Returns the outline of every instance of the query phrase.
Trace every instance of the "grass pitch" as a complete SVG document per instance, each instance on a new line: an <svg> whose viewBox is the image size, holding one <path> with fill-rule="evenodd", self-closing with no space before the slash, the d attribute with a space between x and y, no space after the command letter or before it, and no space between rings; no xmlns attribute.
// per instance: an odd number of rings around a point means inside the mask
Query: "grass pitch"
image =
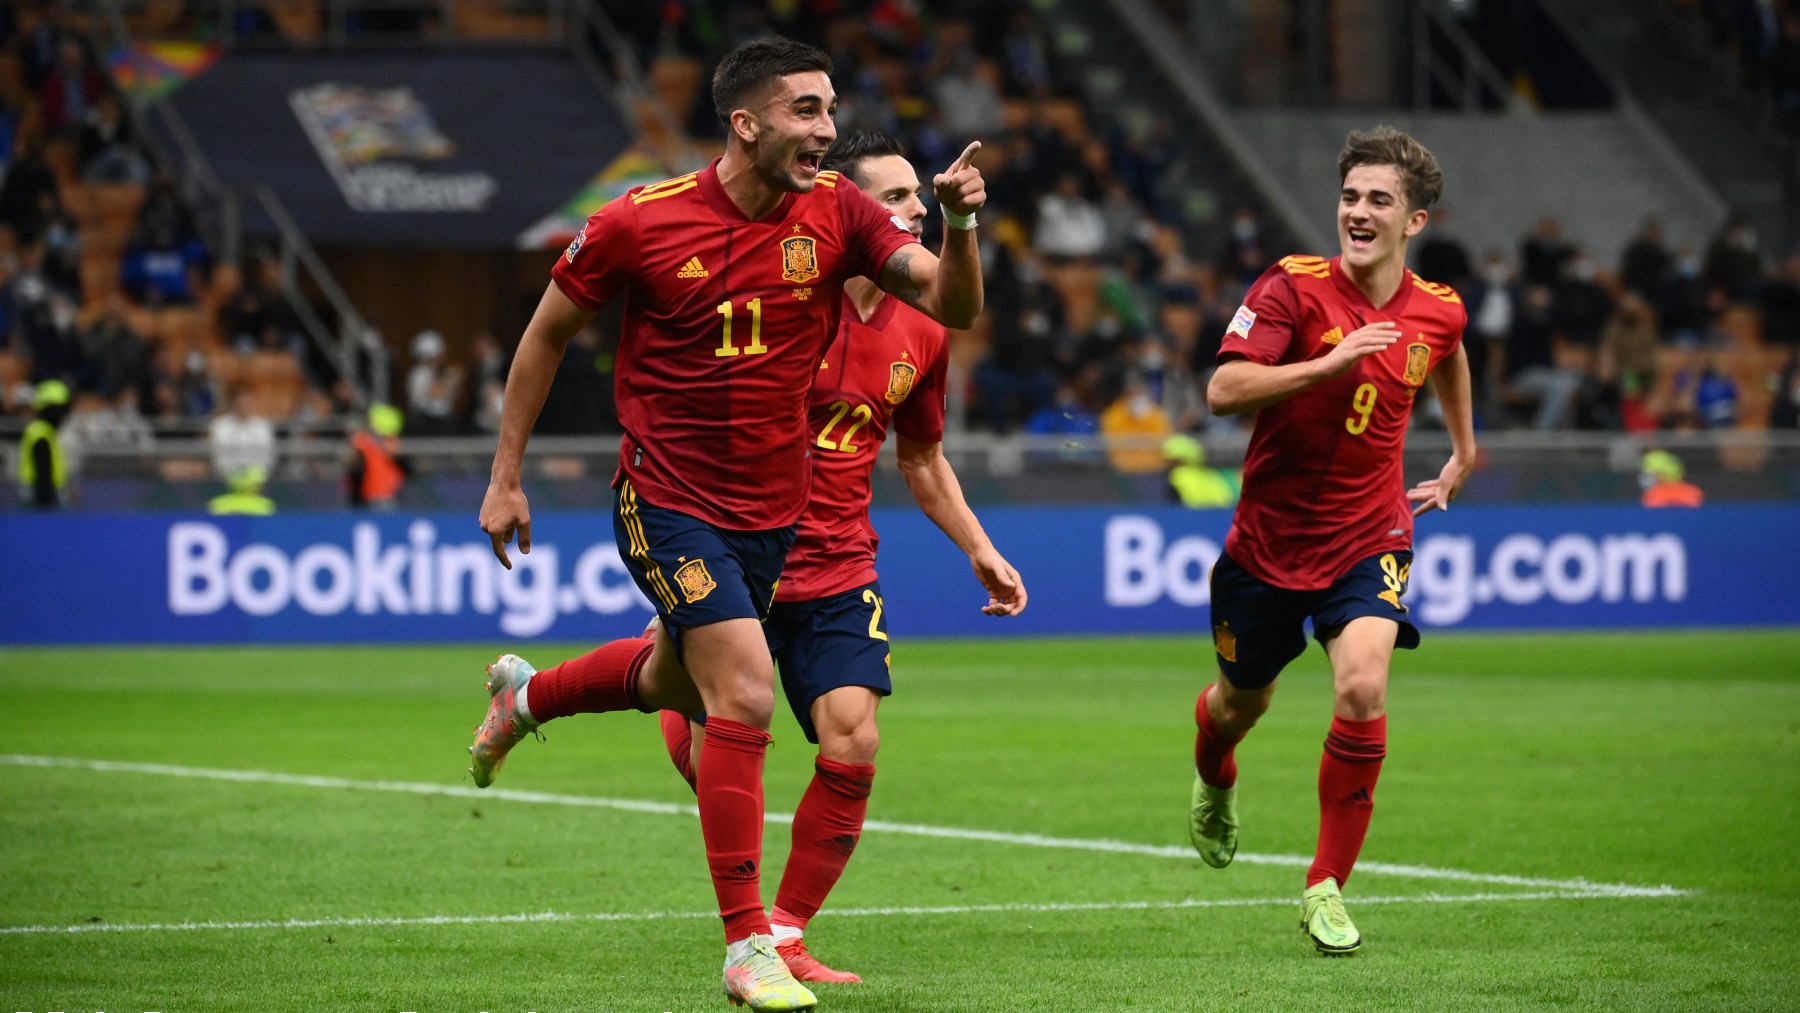
<svg viewBox="0 0 1800 1013"><path fill-rule="evenodd" d="M898 643L869 832L808 942L825 961L863 973L864 986L820 986L821 1011L1444 1009L1792 1009L1799 993L1800 632L1433 637L1395 664L1389 748L1372 833L1346 897L1366 944L1354 960L1320 959L1297 930L1300 886L1318 822L1314 780L1330 707L1329 677L1317 648L1288 671L1272 712L1240 749L1242 855L1224 872L1203 867L1184 842L1194 696L1212 667L1202 639ZM0 1009L19 1011L720 1011L720 936L689 791L669 768L653 721L642 715L583 716L547 725L548 744L522 743L494 791L478 793L463 774L470 731L484 712L481 647L387 649L1 650L0 823L8 857L0 907ZM811 749L782 713L768 763L769 810L791 813L810 774ZM764 892L771 901L788 840L778 816L767 828ZM542 666L581 649L542 645L525 653Z"/></svg>

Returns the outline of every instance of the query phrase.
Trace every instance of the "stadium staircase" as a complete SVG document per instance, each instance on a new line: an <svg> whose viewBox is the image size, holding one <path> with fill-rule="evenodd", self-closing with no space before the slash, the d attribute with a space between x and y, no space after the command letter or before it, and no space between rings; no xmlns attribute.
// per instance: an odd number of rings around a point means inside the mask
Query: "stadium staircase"
<svg viewBox="0 0 1800 1013"><path fill-rule="evenodd" d="M1751 101L1737 91L1724 55L1707 49L1699 37L1698 19L1679 17L1664 0L1561 0L1541 5L1547 14L1638 102L1650 119L1686 153L1729 205L1750 215L1767 249L1783 250L1800 241L1800 163L1790 166L1784 179L1783 164Z"/></svg>

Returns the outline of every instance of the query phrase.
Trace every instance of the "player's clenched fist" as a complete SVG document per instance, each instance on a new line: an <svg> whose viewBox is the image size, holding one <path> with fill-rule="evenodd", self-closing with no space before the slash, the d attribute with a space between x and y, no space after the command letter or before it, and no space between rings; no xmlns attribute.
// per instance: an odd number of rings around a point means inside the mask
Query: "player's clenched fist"
<svg viewBox="0 0 1800 1013"><path fill-rule="evenodd" d="M979 141L972 141L946 171L935 176L933 182L935 195L940 204L950 212L959 215L971 215L985 203L985 185L979 170L971 164L972 158L982 145Z"/></svg>
<svg viewBox="0 0 1800 1013"><path fill-rule="evenodd" d="M1369 355L1379 353L1394 344L1401 336L1398 328L1392 321L1380 321L1367 324L1346 336L1325 358L1331 370L1330 375L1335 376L1345 373L1359 360Z"/></svg>

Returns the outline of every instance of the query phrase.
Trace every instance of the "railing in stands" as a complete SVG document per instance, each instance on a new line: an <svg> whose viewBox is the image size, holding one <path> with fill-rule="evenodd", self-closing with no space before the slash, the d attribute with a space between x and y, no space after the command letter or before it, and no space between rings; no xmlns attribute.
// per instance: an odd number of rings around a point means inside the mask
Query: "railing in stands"
<svg viewBox="0 0 1800 1013"><path fill-rule="evenodd" d="M387 396L390 366L388 352L375 331L359 313L274 193L261 185L248 193L275 227L282 290L305 327L309 338L338 365L358 404L364 407ZM225 262L236 262L243 250L243 202L246 194L222 182L173 104L163 98L138 95L132 101L143 140L153 159L175 180L184 198L201 211L200 222L210 248ZM106 0L103 6L104 48L138 59L121 0ZM307 296L308 285L319 292L336 318L336 335Z"/></svg>

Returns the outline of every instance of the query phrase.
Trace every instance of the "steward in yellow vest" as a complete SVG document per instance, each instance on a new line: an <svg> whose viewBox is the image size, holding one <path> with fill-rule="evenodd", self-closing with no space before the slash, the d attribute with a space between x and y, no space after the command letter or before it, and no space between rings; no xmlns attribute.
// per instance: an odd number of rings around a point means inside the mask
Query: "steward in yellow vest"
<svg viewBox="0 0 1800 1013"><path fill-rule="evenodd" d="M68 386L61 381L51 380L38 384L34 401L36 416L23 432L20 443L17 473L23 503L38 509L57 509L65 503L69 477L66 451L58 430L69 413L71 396Z"/></svg>

